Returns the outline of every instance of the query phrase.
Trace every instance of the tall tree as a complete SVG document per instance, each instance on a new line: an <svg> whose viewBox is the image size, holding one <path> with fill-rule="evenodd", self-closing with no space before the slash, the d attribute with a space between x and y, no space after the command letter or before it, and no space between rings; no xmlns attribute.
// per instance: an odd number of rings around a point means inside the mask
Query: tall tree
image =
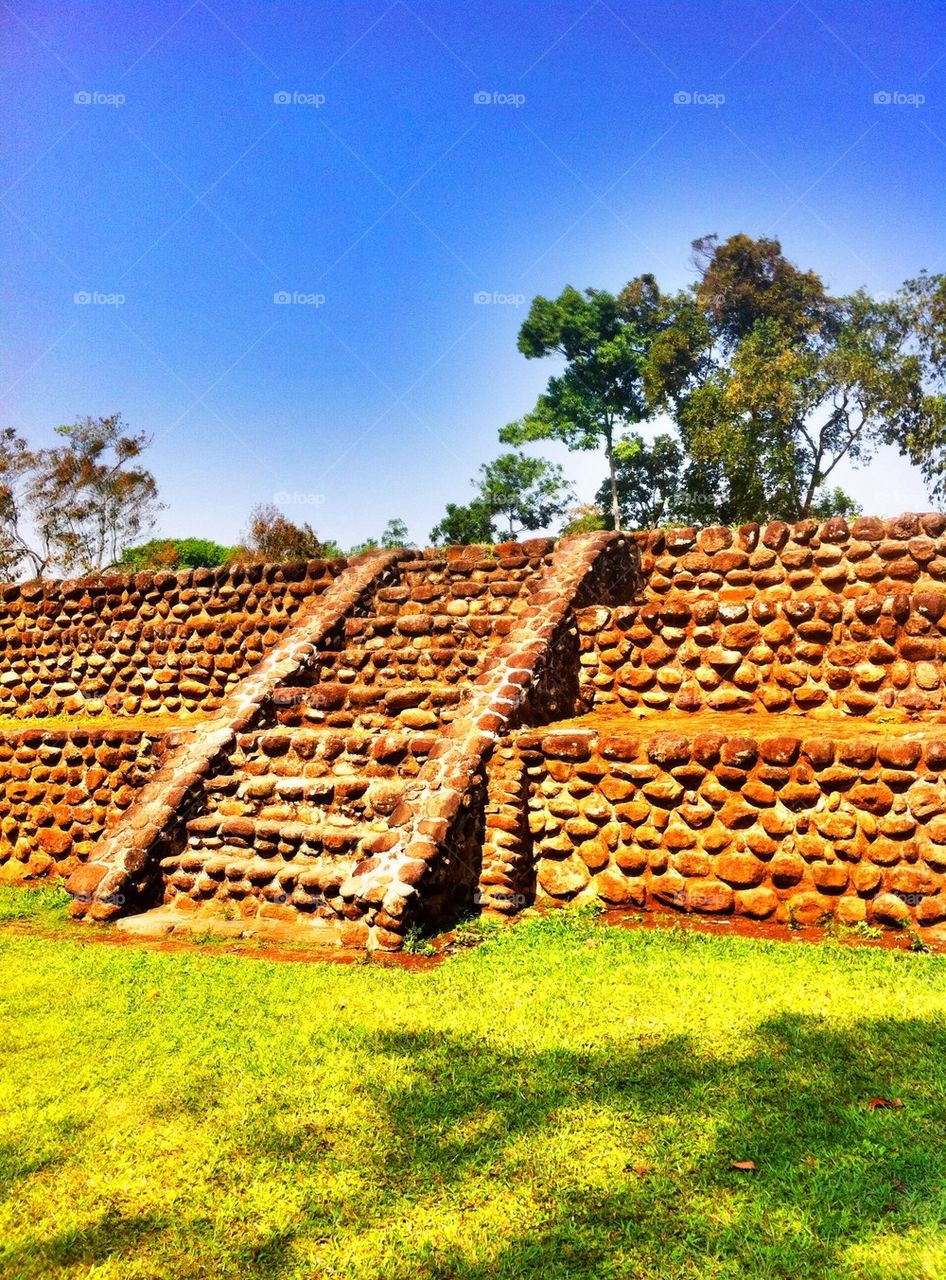
<svg viewBox="0 0 946 1280"><path fill-rule="evenodd" d="M24 439L12 428L5 428L0 433L0 575L5 580L16 577L25 562L32 566L36 576L40 576L48 563L29 540L23 528L23 521L28 509L28 478L35 464L35 458Z"/></svg>
<svg viewBox="0 0 946 1280"><path fill-rule="evenodd" d="M430 533L434 545L494 542L499 531L498 522L502 523L507 537L514 538L523 530L532 531L545 528L563 515L573 495L560 466L545 459L529 457L518 452L510 452L479 468L480 477L471 481L477 488L476 497L466 507L448 503L446 515Z"/></svg>
<svg viewBox="0 0 946 1280"><path fill-rule="evenodd" d="M662 315L654 303L659 292L650 277L642 278L636 297L629 295L623 308L612 294L591 288L581 292L569 285L557 298L535 297L517 338L519 350L529 359L556 355L565 360L564 372L551 378L532 411L500 432L501 441L515 445L543 439L561 440L569 450L594 450L603 445L608 467L613 528L620 528L620 511L614 455L616 437L622 426L639 422L648 412L641 373L652 336L649 325Z"/></svg>
<svg viewBox="0 0 946 1280"><path fill-rule="evenodd" d="M689 511L684 480L684 455L678 441L669 434L658 434L649 445L640 433L632 433L617 441L614 448L616 483L622 521L625 526L637 529L646 529L688 518ZM606 480L597 492L596 501L601 511L607 511L610 500L610 485Z"/></svg>
<svg viewBox="0 0 946 1280"><path fill-rule="evenodd" d="M685 485L695 514L731 523L770 517L803 518L833 502L824 486L842 460L864 465L881 444L892 444L917 459L922 426L928 427L927 449L941 430L924 395L924 370L915 353L916 327L906 296L880 301L861 291L842 297L830 296L816 273L801 271L785 258L777 241L736 236L722 244L713 236L694 243L700 278L695 287L661 301L665 319L649 349L644 376L651 412L666 410L672 414L689 460Z"/></svg>
<svg viewBox="0 0 946 1280"><path fill-rule="evenodd" d="M387 549L405 548L412 545L409 541L408 529L406 523L399 518L392 518L387 524L381 536L381 547Z"/></svg>
<svg viewBox="0 0 946 1280"><path fill-rule="evenodd" d="M447 503L445 515L431 531L430 539L433 546L454 545L489 544L495 541L496 533L491 510L482 499L474 498L468 505Z"/></svg>
<svg viewBox="0 0 946 1280"><path fill-rule="evenodd" d="M25 499L37 534L38 549L31 553L38 574L52 564L65 572L94 573L116 562L123 547L152 526L160 506L155 476L140 464L140 458L152 442L145 432L131 432L119 412L108 417L83 417L55 429L65 443L33 453Z"/></svg>
<svg viewBox="0 0 946 1280"><path fill-rule="evenodd" d="M573 496L564 476L561 466L542 458L530 457L518 452L509 452L480 467L479 496L489 509L494 520L502 520L509 538L514 538L523 530L533 531L546 528L563 515Z"/></svg>
<svg viewBox="0 0 946 1280"><path fill-rule="evenodd" d="M919 390L915 392L913 417L905 427L906 452L920 468L929 487L931 495L941 503L946 502L946 274L931 275L925 272L904 284L898 299L902 323L912 336L911 350L918 372Z"/></svg>
<svg viewBox="0 0 946 1280"><path fill-rule="evenodd" d="M233 559L240 561L268 562L273 563L308 560L322 558L327 549L309 523L298 525L288 519L275 504L257 504L251 511L241 544L234 550Z"/></svg>

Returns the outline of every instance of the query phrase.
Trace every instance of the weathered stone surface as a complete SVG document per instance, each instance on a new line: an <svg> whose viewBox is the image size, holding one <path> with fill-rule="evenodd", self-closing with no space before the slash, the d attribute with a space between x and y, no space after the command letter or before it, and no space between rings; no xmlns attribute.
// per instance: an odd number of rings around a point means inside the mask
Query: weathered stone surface
<svg viewBox="0 0 946 1280"><path fill-rule="evenodd" d="M101 738L92 746L64 734L58 755L51 735L0 737L0 787L10 799L0 818L7 859L35 874L106 856L110 899L95 887L96 911L113 914L122 884L130 901L161 877L180 896L180 910L199 910L219 892L244 919L266 907L345 919L382 944L403 933L420 902L445 903L482 861L484 883L511 903L534 885L535 861L583 867L587 883L556 898L596 895L599 876L640 880L647 905L664 899L676 880L719 883L729 910L743 911L741 895L774 893L779 920L791 909L859 912L879 894L898 897L917 919L918 903L938 896L946 866L946 743L923 724L946 710L941 664L946 640L945 519L910 516L897 520L661 532L627 539L609 533L562 543L400 554L350 566L251 566L207 572L4 590L19 642L0 661L0 707L43 706L45 715L217 710L226 738L208 725L185 741ZM112 609L134 620L107 649L78 642ZM342 872L321 889L298 878L303 859L332 861ZM70 661L62 664L30 620L58 611L57 642ZM273 748L243 760L234 738L263 728ZM579 710L611 707L628 718L554 725ZM385 898L410 861L420 895ZM21 656L32 644L49 672L41 689ZM338 886L361 879L371 883L342 900ZM639 548L646 582L621 547ZM632 565L633 589L621 585L619 564ZM350 869L376 858L379 864L352 879ZM852 735L851 716L865 716L863 733ZM98 845L88 835L119 823Z"/></svg>
<svg viewBox="0 0 946 1280"><path fill-rule="evenodd" d="M537 880L545 892L555 897L572 897L588 885L590 878L588 868L580 858L573 856L562 860L543 860L539 865Z"/></svg>
<svg viewBox="0 0 946 1280"><path fill-rule="evenodd" d="M911 915L910 908L899 897L885 892L874 899L869 909L869 915L872 920L879 924L890 926L895 926L909 922Z"/></svg>

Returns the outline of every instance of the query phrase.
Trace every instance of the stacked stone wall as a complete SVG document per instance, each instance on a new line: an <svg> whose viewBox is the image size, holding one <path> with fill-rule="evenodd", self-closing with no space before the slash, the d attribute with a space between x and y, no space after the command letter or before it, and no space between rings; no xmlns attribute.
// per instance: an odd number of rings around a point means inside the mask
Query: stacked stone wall
<svg viewBox="0 0 946 1280"><path fill-rule="evenodd" d="M59 717L42 732L27 726L0 736L0 863L13 878L69 872L75 915L102 921L155 908L195 920L218 916L249 925L310 922L314 939L397 949L412 926L434 927L477 905L511 914L526 906L594 900L616 907L686 911L804 924L825 920L946 929L946 515L671 531L424 551L378 552L355 561L241 568L7 588L0 618L0 693L9 716Z"/></svg>
<svg viewBox="0 0 946 1280"><path fill-rule="evenodd" d="M822 592L776 598L770 593L732 600L718 594L668 594L663 600L609 610L597 606L580 612L582 705L588 708L612 705L643 711L753 711L802 714L824 711L854 715L887 715L892 708L913 716L942 710L946 704L942 677L946 638L946 591L919 586L884 596L871 593L845 598Z"/></svg>
<svg viewBox="0 0 946 1280"><path fill-rule="evenodd" d="M733 530L725 527L666 529L635 535L641 552L646 600L660 599L671 593L764 593L776 588L791 594L815 589L840 595L885 594L906 590L922 579L946 583L946 514L931 513L922 515L908 514L888 519L865 517L850 522L838 517L821 524L810 520L789 524L776 520L764 526L749 524Z"/></svg>
<svg viewBox="0 0 946 1280"><path fill-rule="evenodd" d="M938 712L946 705L942 676L946 628L946 516L930 515L846 522L752 525L737 529L672 529L638 536L647 585L634 605L616 609L590 608L580 613L582 706L586 709L614 706L641 712L757 711L798 714L818 712L886 716L892 709L913 717Z"/></svg>
<svg viewBox="0 0 946 1280"><path fill-rule="evenodd" d="M89 579L11 584L0 589L0 715L24 718L207 712L217 710L227 693L263 658L298 617L344 568L344 560L279 565L239 565L180 573L111 574Z"/></svg>
<svg viewBox="0 0 946 1280"><path fill-rule="evenodd" d="M99 838L133 805L139 790L158 767L166 749L165 735L132 730L91 728L86 730L39 729L0 733L0 880L20 881L38 877L69 875L90 856Z"/></svg>
<svg viewBox="0 0 946 1280"><path fill-rule="evenodd" d="M933 729L900 731L861 727L848 735L790 732L785 722L761 717L746 723L746 733L682 727L670 732L580 730L522 731L496 762L493 790L501 790L512 775L529 778L527 831L509 820L502 827L506 865L534 868L537 902L555 905L594 899L612 907L672 910L804 924L836 919L845 924L934 925L946 920L946 735ZM493 874L483 892L499 899L519 887Z"/></svg>

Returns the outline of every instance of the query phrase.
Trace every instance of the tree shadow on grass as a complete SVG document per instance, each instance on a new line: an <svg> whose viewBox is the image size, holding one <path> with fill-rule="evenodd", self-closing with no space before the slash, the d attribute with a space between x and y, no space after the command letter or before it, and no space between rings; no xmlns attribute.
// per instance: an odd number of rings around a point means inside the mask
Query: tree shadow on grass
<svg viewBox="0 0 946 1280"><path fill-rule="evenodd" d="M843 1251L879 1230L901 1231L946 1222L946 1027L922 1020L863 1021L847 1030L829 1029L815 1016L783 1015L763 1022L735 1056L708 1054L692 1036L597 1048L586 1053L558 1050L529 1054L500 1054L486 1044L441 1035L396 1033L374 1038L373 1052L412 1062L411 1083L402 1089L370 1083L387 1130L374 1174L395 1199L383 1198L383 1212L418 1215L465 1181L496 1170L498 1184L533 1178L521 1144L561 1126L566 1107L602 1117L617 1133L644 1131L654 1135L643 1154L628 1148L626 1166L604 1193L583 1178L580 1148L546 1195L541 1227L511 1228L487 1263L474 1262L456 1250L410 1252L383 1275L483 1280L487 1277L637 1275L637 1269L614 1269L615 1254L645 1267L641 1274L659 1276L670 1258L672 1275L769 1276L795 1280L841 1274ZM869 1108L877 1096L904 1099L902 1108ZM732 1169L733 1161L754 1161L755 1172Z"/></svg>
<svg viewBox="0 0 946 1280"><path fill-rule="evenodd" d="M359 1086L373 1102L374 1131L356 1142L359 1179L372 1195L353 1194L325 1241L324 1174L338 1165L330 1128L292 1112L295 1081L277 1101L278 1129L268 1111L255 1131L221 1135L239 1166L232 1179L264 1176L282 1151L312 1208L283 1232L229 1242L207 1218L104 1217L90 1228L25 1242L0 1254L0 1273L30 1277L145 1253L175 1259L174 1275L270 1277L312 1275L349 1273L339 1259L368 1237L384 1242L365 1274L395 1280L510 1280L525 1277L758 1277L804 1280L847 1275L844 1252L881 1231L931 1230L946 1220L946 1026L928 1019L867 1020L840 1030L811 1015L780 1015L762 1023L725 1054L707 1052L697 1037L650 1038L632 1035L586 1050L505 1051L482 1039L432 1032L350 1030L349 1044L367 1064ZM502 1209L495 1240L473 1229L465 1246L463 1213L475 1213L488 1200ZM439 1243L432 1227L448 1212L458 1225L451 1242ZM936 1272L907 1269L874 1273L916 1280ZM903 1099L903 1108L869 1108L877 1096ZM608 1176L602 1182L588 1158L606 1161ZM736 1160L755 1161L755 1173L734 1170Z"/></svg>
<svg viewBox="0 0 946 1280"><path fill-rule="evenodd" d="M85 1123L73 1116L64 1116L53 1124L46 1122L36 1134L30 1134L28 1141L0 1141L0 1200L12 1192L23 1180L52 1170L65 1164L70 1157L70 1145L75 1143L86 1127Z"/></svg>
<svg viewBox="0 0 946 1280"><path fill-rule="evenodd" d="M119 1263L118 1276L132 1270L132 1258L136 1264L135 1274L162 1276L172 1280L224 1276L254 1277L258 1280L276 1280L286 1274L294 1233L274 1231L238 1244L216 1236L216 1224L204 1218L188 1219L184 1213L172 1221L163 1216L106 1212L91 1224L44 1237L30 1236L13 1246L0 1246L0 1275L17 1279L52 1276L65 1272L83 1275L110 1261Z"/></svg>

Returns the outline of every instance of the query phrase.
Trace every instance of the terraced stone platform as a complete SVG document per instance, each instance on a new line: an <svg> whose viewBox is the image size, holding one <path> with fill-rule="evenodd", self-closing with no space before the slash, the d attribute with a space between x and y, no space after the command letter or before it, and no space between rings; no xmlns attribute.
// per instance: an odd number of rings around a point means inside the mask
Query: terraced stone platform
<svg viewBox="0 0 946 1280"><path fill-rule="evenodd" d="M804 924L825 919L931 931L946 927L946 515L654 532L365 555L355 560L7 588L0 618L0 681L11 717L0 741L0 876L67 875L75 916L147 932L182 926L251 932L284 931L314 942L397 950L411 926L436 928L478 909L502 912L583 902ZM47 618L63 624L57 649Z"/></svg>
<svg viewBox="0 0 946 1280"><path fill-rule="evenodd" d="M521 729L500 752L494 776L520 780L520 811L526 820L483 860L484 900L497 910L513 911L522 900L551 904L596 899L608 906L731 915L802 925L837 920L844 925L939 926L946 920L946 724L863 721L836 715L669 714L656 721L611 710L546 729Z"/></svg>

